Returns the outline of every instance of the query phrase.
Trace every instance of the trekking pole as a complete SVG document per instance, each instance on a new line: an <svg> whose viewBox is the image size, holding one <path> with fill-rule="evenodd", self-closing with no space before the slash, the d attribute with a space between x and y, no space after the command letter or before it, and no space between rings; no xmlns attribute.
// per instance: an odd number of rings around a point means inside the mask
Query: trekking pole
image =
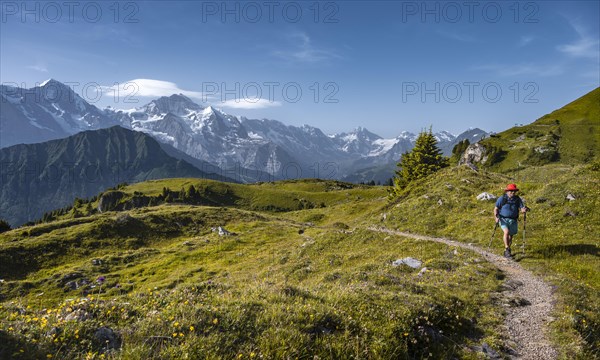
<svg viewBox="0 0 600 360"><path fill-rule="evenodd" d="M488 253L489 251L491 246L496 230L497 229L499 225L499 221L498 220L495 224L493 232L488 245Z"/></svg>
<svg viewBox="0 0 600 360"><path fill-rule="evenodd" d="M522 215L524 216L523 221L523 237L522 248L522 252L523 256L525 255L525 251L526 235L526 225L527 211Z"/></svg>

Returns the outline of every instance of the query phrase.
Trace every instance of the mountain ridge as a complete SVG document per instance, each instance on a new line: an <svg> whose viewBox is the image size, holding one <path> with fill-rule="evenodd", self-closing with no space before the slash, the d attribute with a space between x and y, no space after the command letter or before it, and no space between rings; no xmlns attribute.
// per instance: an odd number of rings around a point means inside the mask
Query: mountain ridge
<svg viewBox="0 0 600 360"><path fill-rule="evenodd" d="M34 143L69 136L83 130L90 130L120 125L126 128L142 131L163 143L168 144L194 158L224 168L242 168L267 173L276 178L286 178L287 167L297 167L299 177L313 176L320 173L315 167L330 167L333 163L337 169L333 177L341 178L366 167L397 162L403 152L410 150L416 137L414 133L402 132L397 138L385 139L361 127L349 132L327 135L318 128L308 125L298 127L285 124L277 120L260 120L230 115L212 106L201 106L182 94L160 97L134 109L114 109L109 107L101 110L87 103L69 87L51 78L31 90L5 86L0 89L1 101L6 104L0 114L0 123L3 130L0 136L0 148L20 143ZM439 136L444 153L448 154L455 143L453 135L440 131ZM37 94L33 99L28 93ZM486 132L482 131L480 136L485 136Z"/></svg>
<svg viewBox="0 0 600 360"><path fill-rule="evenodd" d="M202 171L185 161L172 157L165 152L158 141L143 133L129 130L119 126L109 128L81 132L70 137L34 144L22 144L0 149L1 179L2 189L0 193L0 217L12 224L19 224L29 221L37 220L43 213L72 203L74 199L90 197L107 188L125 182L137 182L151 179L179 177L184 176L234 181L223 176Z"/></svg>

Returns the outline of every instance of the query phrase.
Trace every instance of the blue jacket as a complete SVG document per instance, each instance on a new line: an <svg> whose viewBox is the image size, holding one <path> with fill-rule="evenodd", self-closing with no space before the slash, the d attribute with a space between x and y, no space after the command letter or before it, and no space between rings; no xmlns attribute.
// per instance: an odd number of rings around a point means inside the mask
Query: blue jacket
<svg viewBox="0 0 600 360"><path fill-rule="evenodd" d="M498 198L496 204L496 208L500 208L499 215L500 217L505 218L518 219L519 215L519 210L525 207L520 197L514 195L511 199L505 194ZM503 199L506 198L506 200Z"/></svg>

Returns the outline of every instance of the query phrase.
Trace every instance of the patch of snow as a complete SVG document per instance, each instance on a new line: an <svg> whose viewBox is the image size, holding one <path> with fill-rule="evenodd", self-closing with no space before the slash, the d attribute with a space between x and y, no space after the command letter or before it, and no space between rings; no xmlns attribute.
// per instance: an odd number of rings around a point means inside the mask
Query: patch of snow
<svg viewBox="0 0 600 360"><path fill-rule="evenodd" d="M395 138L396 139L378 139L374 141L373 142L373 146L377 146L377 148L372 150L371 151L367 156L369 157L374 156L378 156L383 154L387 152L392 149L393 146L398 143L399 139Z"/></svg>
<svg viewBox="0 0 600 360"><path fill-rule="evenodd" d="M398 137L397 135L397 139L406 139L410 141L415 141L417 136L416 134L411 133L407 131L402 131Z"/></svg>
<svg viewBox="0 0 600 360"><path fill-rule="evenodd" d="M153 131L153 130L141 127L135 127L135 131L140 131L160 140L160 141L175 145L178 144L173 136L168 135L168 133L163 132ZM132 128L134 124L132 122Z"/></svg>
<svg viewBox="0 0 600 360"><path fill-rule="evenodd" d="M357 134L355 133L351 133L342 137L343 140L348 142L352 142L357 140L358 138Z"/></svg>
<svg viewBox="0 0 600 360"><path fill-rule="evenodd" d="M73 129L71 125L67 123L64 118L50 111L43 106L39 107L46 112L55 119L55 120L59 125L66 133L71 134L75 133L75 129ZM53 105L57 110L62 111L56 106L53 102ZM61 115L65 113L63 110Z"/></svg>
<svg viewBox="0 0 600 360"><path fill-rule="evenodd" d="M115 109L110 106L107 106L105 109L112 111L116 113L121 113L129 115L139 112L143 112L144 111L138 108L122 109Z"/></svg>
<svg viewBox="0 0 600 360"><path fill-rule="evenodd" d="M201 121L203 122L209 119L214 113L212 106L208 106L202 110L202 114Z"/></svg>
<svg viewBox="0 0 600 360"><path fill-rule="evenodd" d="M258 134L257 134L253 132L248 132L248 136L252 139L256 139L261 140L264 138Z"/></svg>

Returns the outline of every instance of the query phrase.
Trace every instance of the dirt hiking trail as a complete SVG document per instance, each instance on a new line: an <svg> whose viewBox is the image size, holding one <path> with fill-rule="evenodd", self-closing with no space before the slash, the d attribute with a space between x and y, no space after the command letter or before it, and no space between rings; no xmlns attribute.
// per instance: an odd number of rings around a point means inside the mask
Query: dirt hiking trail
<svg viewBox="0 0 600 360"><path fill-rule="evenodd" d="M516 262L484 250L476 246L448 239L418 235L376 227L370 227L369 230L421 240L438 242L451 246L470 250L483 256L503 272L506 276L506 280L503 286L503 292L514 306L507 307L507 315L505 321L508 338L508 346L512 349L507 355L513 359L550 360L557 359L557 353L546 336L547 325L552 319L551 315L555 298L551 287L529 271L525 270Z"/></svg>

